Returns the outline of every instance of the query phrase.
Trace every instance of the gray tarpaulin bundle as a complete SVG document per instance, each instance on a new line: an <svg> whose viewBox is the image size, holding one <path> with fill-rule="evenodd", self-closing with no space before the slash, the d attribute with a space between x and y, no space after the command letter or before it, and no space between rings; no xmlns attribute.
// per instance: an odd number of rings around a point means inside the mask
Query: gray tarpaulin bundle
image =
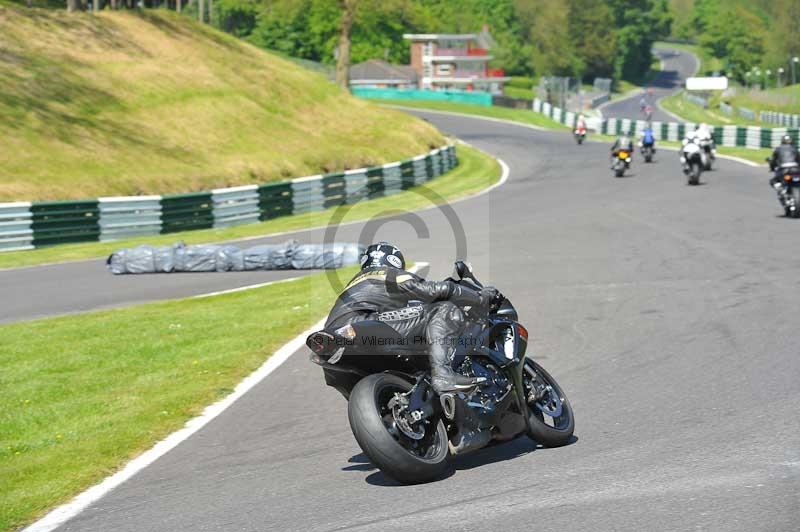
<svg viewBox="0 0 800 532"><path fill-rule="evenodd" d="M365 248L357 243L301 244L292 240L281 244L256 246L244 249L231 245L194 245L188 246L181 242L168 246L159 247L146 245L118 250L109 256L106 264L113 274L165 273L178 272L210 272L303 269L328 269L357 264Z"/></svg>

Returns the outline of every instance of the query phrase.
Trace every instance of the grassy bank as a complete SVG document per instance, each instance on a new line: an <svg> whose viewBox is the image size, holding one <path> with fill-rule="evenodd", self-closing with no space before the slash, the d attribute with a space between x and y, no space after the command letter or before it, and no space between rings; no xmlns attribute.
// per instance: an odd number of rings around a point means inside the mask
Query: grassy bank
<svg viewBox="0 0 800 532"><path fill-rule="evenodd" d="M215 242L257 236L327 225L336 208L328 210L278 218L265 222L220 229L213 229L144 237L111 242L74 244L17 252L0 253L0 268L10 268L62 261L93 258L107 255L116 249L147 243L152 244L170 244L180 239L189 244ZM410 210L426 207L431 203L417 189L431 191L443 201L451 200L477 192L496 182L500 175L500 168L495 159L480 151L465 145L459 145L457 149L460 163L455 169L422 186L389 197L358 203L349 210L344 218L344 222L370 218L398 205Z"/></svg>
<svg viewBox="0 0 800 532"><path fill-rule="evenodd" d="M281 179L395 161L422 153L443 142L440 133L423 121L352 98L319 75L233 37L166 10L105 11L95 15L54 10L28 9L0 2L0 201L60 199L151 193L178 193Z"/></svg>
<svg viewBox="0 0 800 532"><path fill-rule="evenodd" d="M764 126L764 124L756 121L748 120L738 115L733 116L729 116L723 113L719 109L719 96L711 98L708 109L687 100L683 96L683 92L679 92L674 95L661 99L659 105L664 109L676 115L689 122L699 123L703 122L714 125L755 125Z"/></svg>
<svg viewBox="0 0 800 532"><path fill-rule="evenodd" d="M100 480L202 411L205 406L229 394L240 380L262 364L278 347L312 325L328 310L336 296L325 274L319 274L247 291L199 299L187 299L0 326L0 411L0 530L11 530L27 523ZM356 271L352 268L338 272L343 283Z"/></svg>
<svg viewBox="0 0 800 532"><path fill-rule="evenodd" d="M790 114L800 114L800 84L786 87L764 90L747 90L739 88L733 96L723 98L726 102L735 107L744 107L756 112L763 111L772 111ZM783 74L786 76L791 74Z"/></svg>

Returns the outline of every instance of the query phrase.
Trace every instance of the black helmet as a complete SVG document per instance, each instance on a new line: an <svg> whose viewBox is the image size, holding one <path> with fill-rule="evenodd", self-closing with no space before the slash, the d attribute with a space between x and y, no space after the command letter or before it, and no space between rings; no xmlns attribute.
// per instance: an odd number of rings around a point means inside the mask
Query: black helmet
<svg viewBox="0 0 800 532"><path fill-rule="evenodd" d="M405 261L402 252L396 247L384 241L368 246L361 258L361 270L386 266L400 269L405 269Z"/></svg>
<svg viewBox="0 0 800 532"><path fill-rule="evenodd" d="M782 144L786 144L790 145L793 144L793 141L791 136L787 134L786 134L782 137L781 142Z"/></svg>

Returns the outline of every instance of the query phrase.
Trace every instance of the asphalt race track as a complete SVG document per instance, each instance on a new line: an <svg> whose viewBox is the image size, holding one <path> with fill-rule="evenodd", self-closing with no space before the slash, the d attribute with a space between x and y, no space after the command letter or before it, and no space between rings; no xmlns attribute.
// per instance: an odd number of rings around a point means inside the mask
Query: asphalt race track
<svg viewBox="0 0 800 532"><path fill-rule="evenodd" d="M698 69L697 59L690 53L673 49L654 49L655 55L663 61L663 69L655 78L646 92L646 102L654 108L652 117L653 121L683 121L674 115L663 110L657 105L657 101L678 91L684 86L685 79L693 75ZM641 92L629 97L611 102L600 107L604 117L639 119L645 118L640 109L640 102L642 98Z"/></svg>
<svg viewBox="0 0 800 532"><path fill-rule="evenodd" d="M434 278L448 274L460 240L479 277L496 285L514 301L532 337L529 351L559 380L572 400L577 422L575 443L559 449L542 449L523 438L457 459L454 473L435 483L409 487L395 485L367 462L349 431L345 400L323 384L321 374L302 349L242 399L186 441L64 525L62 531L113 531L554 530L796 530L800 517L800 370L798 221L783 218L765 171L722 159L697 188L686 186L675 152L659 152L652 166L635 159L629 176L615 180L607 168L607 146L590 142L578 148L568 132L546 132L470 118L425 114L436 126L505 160L512 170L508 183L488 194L453 205L464 231L435 209L380 227L379 236L402 246L408 258L432 262ZM177 275L138 278L168 294L180 294ZM362 223L342 228L338 237L358 238ZM418 238L408 219L425 223L428 238ZM308 232L303 240L320 239L320 232ZM109 285L130 281L108 276ZM26 276L49 270L28 269Z"/></svg>

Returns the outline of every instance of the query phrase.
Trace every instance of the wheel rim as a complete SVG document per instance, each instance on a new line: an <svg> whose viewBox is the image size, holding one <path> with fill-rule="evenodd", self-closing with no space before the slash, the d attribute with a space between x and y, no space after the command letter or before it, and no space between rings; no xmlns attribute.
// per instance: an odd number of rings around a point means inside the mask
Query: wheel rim
<svg viewBox="0 0 800 532"><path fill-rule="evenodd" d="M571 416L564 392L555 381L544 374L536 371L536 367L526 360L524 371L523 381L528 399L528 407L532 414L553 430L564 431L569 429Z"/></svg>
<svg viewBox="0 0 800 532"><path fill-rule="evenodd" d="M376 392L376 406L385 429L404 450L419 460L433 462L437 461L445 444L440 437L438 429L438 421L434 419L423 420L413 425L413 430L418 431L424 425L424 434L419 438L413 438L405 434L403 429L398 424L395 418L396 414L389 404L396 393L404 394L409 391L395 384L385 383Z"/></svg>

